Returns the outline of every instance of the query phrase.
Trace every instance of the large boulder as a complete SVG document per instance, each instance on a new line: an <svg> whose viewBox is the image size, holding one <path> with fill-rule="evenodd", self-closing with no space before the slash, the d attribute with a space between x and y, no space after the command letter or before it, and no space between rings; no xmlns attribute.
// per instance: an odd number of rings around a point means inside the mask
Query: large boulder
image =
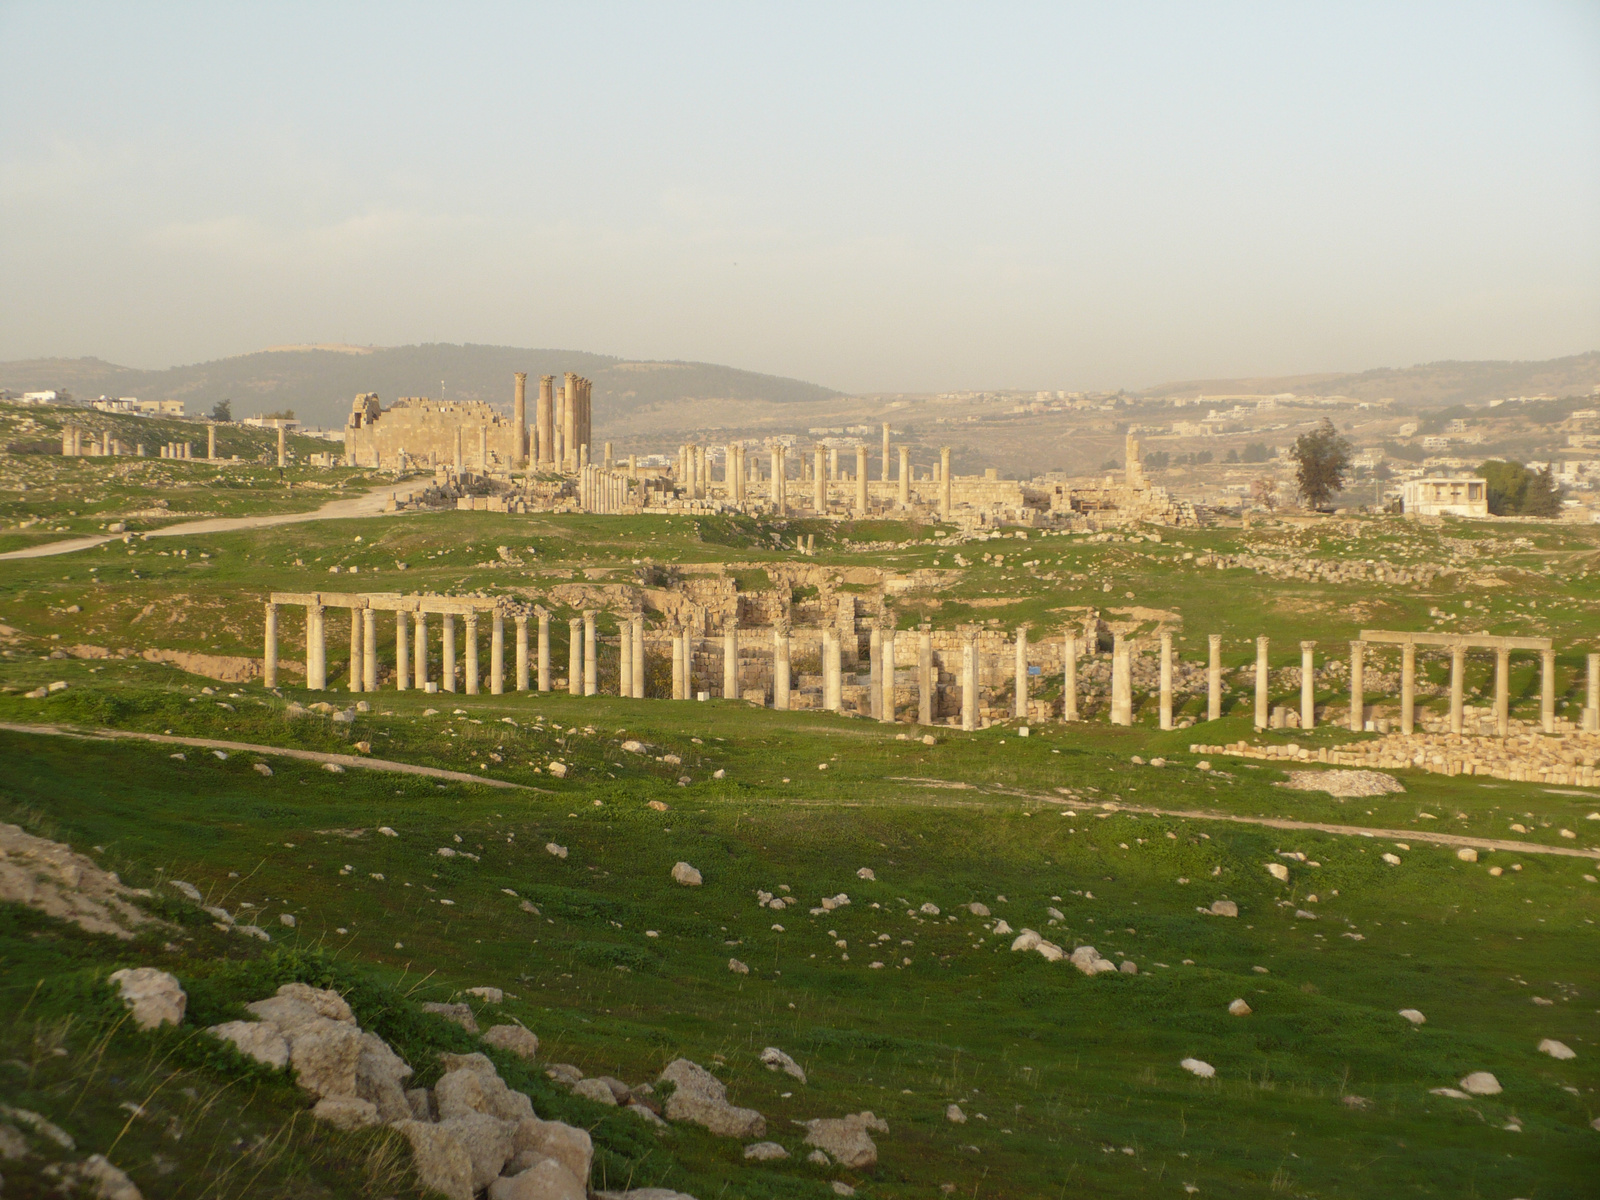
<svg viewBox="0 0 1600 1200"><path fill-rule="evenodd" d="M536 1117L528 1117L519 1122L514 1135L514 1149L519 1154L525 1153L558 1161L580 1182L587 1183L593 1156L592 1139L587 1131L561 1122L542 1120Z"/></svg>
<svg viewBox="0 0 1600 1200"><path fill-rule="evenodd" d="M736 1137L744 1140L761 1138L766 1132L766 1122L758 1111L729 1105L725 1086L701 1066L681 1057L672 1061L658 1078L660 1082L673 1084L675 1089L666 1102L665 1115L670 1120L699 1124L718 1136Z"/></svg>
<svg viewBox="0 0 1600 1200"><path fill-rule="evenodd" d="M466 1151L471 1162L474 1189L482 1190L500 1176L514 1151L516 1124L482 1113L470 1113L466 1115L440 1121L438 1127L454 1136Z"/></svg>
<svg viewBox="0 0 1600 1200"><path fill-rule="evenodd" d="M348 1130L370 1127L380 1123L379 1109L370 1101L348 1095L323 1096L312 1109L312 1116L330 1123L341 1129Z"/></svg>
<svg viewBox="0 0 1600 1200"><path fill-rule="evenodd" d="M120 970L110 975L110 981L118 986L124 1004L131 1010L134 1022L142 1030L154 1029L164 1024L181 1025L186 1010L187 996L176 977L167 972L155 968L142 967Z"/></svg>
<svg viewBox="0 0 1600 1200"><path fill-rule="evenodd" d="M525 1094L511 1090L500 1078L492 1062L481 1053L461 1054L444 1053L440 1057L446 1072L434 1087L434 1099L441 1120L472 1113L481 1113L514 1123L534 1115L531 1101Z"/></svg>
<svg viewBox="0 0 1600 1200"><path fill-rule="evenodd" d="M854 1169L871 1169L877 1165L877 1147L869 1135L869 1131L888 1133L888 1124L867 1111L835 1119L816 1119L805 1123L808 1132L804 1142L825 1152L841 1165Z"/></svg>
<svg viewBox="0 0 1600 1200"><path fill-rule="evenodd" d="M287 1066L289 1061L288 1043L276 1023L269 1021L232 1021L208 1028L209 1033L232 1044L243 1054L261 1064L280 1070Z"/></svg>
<svg viewBox="0 0 1600 1200"><path fill-rule="evenodd" d="M441 1125L412 1121L401 1121L395 1126L407 1139L411 1147L414 1167L419 1181L424 1187L442 1193L449 1200L473 1200L474 1184L474 1165L466 1149L452 1131Z"/></svg>
<svg viewBox="0 0 1600 1200"><path fill-rule="evenodd" d="M357 1070L362 1050L363 1034L355 1024L320 1017L288 1033L290 1064L294 1070L297 1083L304 1089L318 1096L351 1096L357 1094Z"/></svg>
<svg viewBox="0 0 1600 1200"><path fill-rule="evenodd" d="M355 1025L355 1019L347 1003L336 993L330 990L313 988L303 983L290 983L281 986L273 997L247 1004L245 1008L259 1019L273 1022L289 1037L300 1026L322 1019Z"/></svg>
<svg viewBox="0 0 1600 1200"><path fill-rule="evenodd" d="M516 1055L521 1058L531 1061L535 1059L539 1043L537 1036L523 1026L512 1024L500 1024L490 1028L483 1036L485 1042L494 1047Z"/></svg>
<svg viewBox="0 0 1600 1200"><path fill-rule="evenodd" d="M412 1115L403 1082L413 1074L412 1070L381 1038L370 1032L362 1032L356 1072L356 1096L373 1104L382 1119L389 1122L408 1119Z"/></svg>
<svg viewBox="0 0 1600 1200"><path fill-rule="evenodd" d="M513 1176L499 1178L488 1186L488 1200L586 1200L586 1187L563 1165L553 1158L546 1158Z"/></svg>

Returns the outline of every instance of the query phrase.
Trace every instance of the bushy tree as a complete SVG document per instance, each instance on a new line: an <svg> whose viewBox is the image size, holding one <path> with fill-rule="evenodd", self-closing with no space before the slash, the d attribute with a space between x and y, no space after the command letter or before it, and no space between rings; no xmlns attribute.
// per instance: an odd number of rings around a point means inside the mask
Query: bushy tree
<svg viewBox="0 0 1600 1200"><path fill-rule="evenodd" d="M222 399L215 403L210 415L211 419L218 422L231 422L231 399Z"/></svg>
<svg viewBox="0 0 1600 1200"><path fill-rule="evenodd" d="M1170 464L1170 456L1168 451L1150 451L1145 454L1144 461L1145 468L1153 470L1166 469Z"/></svg>
<svg viewBox="0 0 1600 1200"><path fill-rule="evenodd" d="M1489 511L1495 515L1525 515L1551 517L1559 515L1564 491L1555 481L1551 468L1535 471L1520 463L1498 460L1489 460L1479 465L1475 472L1487 482L1487 500Z"/></svg>
<svg viewBox="0 0 1600 1200"><path fill-rule="evenodd" d="M1241 456L1241 461L1245 463L1260 463L1268 461L1272 457L1270 448L1264 443L1254 442L1246 445Z"/></svg>
<svg viewBox="0 0 1600 1200"><path fill-rule="evenodd" d="M1326 506L1334 494L1342 490L1344 479L1350 465L1351 445L1337 430L1331 420L1325 418L1317 428L1297 438L1289 454L1296 463L1297 487L1306 504L1313 509Z"/></svg>

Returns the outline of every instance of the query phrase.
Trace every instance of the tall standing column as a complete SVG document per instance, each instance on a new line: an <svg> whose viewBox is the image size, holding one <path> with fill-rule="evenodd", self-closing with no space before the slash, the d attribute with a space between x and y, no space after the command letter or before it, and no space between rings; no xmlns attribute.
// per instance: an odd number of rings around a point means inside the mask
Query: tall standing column
<svg viewBox="0 0 1600 1200"><path fill-rule="evenodd" d="M1064 660L1063 683L1063 711L1062 718L1064 722L1074 722L1080 719L1078 700L1078 669L1079 639L1076 632L1069 632L1064 639L1063 656Z"/></svg>
<svg viewBox="0 0 1600 1200"><path fill-rule="evenodd" d="M1361 733L1365 728L1364 655L1365 643L1357 640L1350 642L1350 731Z"/></svg>
<svg viewBox="0 0 1600 1200"><path fill-rule="evenodd" d="M940 449L939 520L946 522L950 521L952 509L951 460L951 448L945 447Z"/></svg>
<svg viewBox="0 0 1600 1200"><path fill-rule="evenodd" d="M504 661L505 657L504 634L504 613L497 607L492 613L491 632L490 694L499 695L504 693Z"/></svg>
<svg viewBox="0 0 1600 1200"><path fill-rule="evenodd" d="M541 466L549 467L554 465L554 405L553 392L554 376L547 375L541 377L536 409L536 429L538 460Z"/></svg>
<svg viewBox="0 0 1600 1200"><path fill-rule="evenodd" d="M1464 678L1466 647L1459 644L1451 647L1450 704L1450 732L1458 736L1463 732L1464 716Z"/></svg>
<svg viewBox="0 0 1600 1200"><path fill-rule="evenodd" d="M1405 735L1412 734L1414 727L1415 671L1415 644L1407 641L1402 647L1400 732Z"/></svg>
<svg viewBox="0 0 1600 1200"><path fill-rule="evenodd" d="M1255 702L1254 725L1257 730L1266 729L1269 723L1269 691L1270 681L1268 660L1269 646L1269 638L1260 635L1257 639L1257 653L1255 673Z"/></svg>
<svg viewBox="0 0 1600 1200"><path fill-rule="evenodd" d="M879 718L882 693L882 628L874 622L869 630L869 715L875 719Z"/></svg>
<svg viewBox="0 0 1600 1200"><path fill-rule="evenodd" d="M1114 634L1111 693L1111 722L1120 725L1132 725L1131 699L1131 659L1127 640L1120 634Z"/></svg>
<svg viewBox="0 0 1600 1200"><path fill-rule="evenodd" d="M919 627L918 656L918 724L931 726L934 717L933 704L935 689L931 627L925 624Z"/></svg>
<svg viewBox="0 0 1600 1200"><path fill-rule="evenodd" d="M1208 636L1208 722L1220 719L1222 712L1222 694L1221 635L1213 634Z"/></svg>
<svg viewBox="0 0 1600 1200"><path fill-rule="evenodd" d="M569 618L568 695L578 696L583 694L583 631L581 618Z"/></svg>
<svg viewBox="0 0 1600 1200"><path fill-rule="evenodd" d="M1301 674L1301 704L1300 725L1302 729L1309 730L1315 728L1315 671L1314 662L1315 640L1303 640L1300 644L1302 653Z"/></svg>
<svg viewBox="0 0 1600 1200"><path fill-rule="evenodd" d="M813 507L816 514L821 515L827 511L827 500L828 486L825 471L824 446L819 442L814 449L813 480Z"/></svg>
<svg viewBox="0 0 1600 1200"><path fill-rule="evenodd" d="M1555 734L1555 653L1552 647L1541 651L1541 720L1543 732L1547 734Z"/></svg>
<svg viewBox="0 0 1600 1200"><path fill-rule="evenodd" d="M630 618L623 618L618 621L619 637L619 698L631 698L633 694L633 657L632 626Z"/></svg>
<svg viewBox="0 0 1600 1200"><path fill-rule="evenodd" d="M352 693L360 693L363 689L361 620L362 609L352 606L350 610L351 627L350 638L349 688Z"/></svg>
<svg viewBox="0 0 1600 1200"><path fill-rule="evenodd" d="M263 685L268 689L277 688L278 660L278 604L269 602L265 606Z"/></svg>
<svg viewBox="0 0 1600 1200"><path fill-rule="evenodd" d="M869 510L868 475L868 449L863 442L857 446L856 460L856 510L859 515L865 516Z"/></svg>
<svg viewBox="0 0 1600 1200"><path fill-rule="evenodd" d="M319 603L307 607L307 666L308 690L326 690L326 648L324 626L325 608Z"/></svg>
<svg viewBox="0 0 1600 1200"><path fill-rule="evenodd" d="M511 469L515 470L522 469L527 463L527 425L526 394L527 372L515 372L514 409L513 415L514 427Z"/></svg>
<svg viewBox="0 0 1600 1200"><path fill-rule="evenodd" d="M908 507L910 502L910 476L909 447L902 444L899 448L898 502L901 508Z"/></svg>
<svg viewBox="0 0 1600 1200"><path fill-rule="evenodd" d="M455 614L446 613L441 616L442 662L441 686L443 691L454 694L458 690L457 669L458 661L457 652Z"/></svg>
<svg viewBox="0 0 1600 1200"><path fill-rule="evenodd" d="M216 457L216 430L215 425L208 427L208 443L207 458L213 461Z"/></svg>
<svg viewBox="0 0 1600 1200"><path fill-rule="evenodd" d="M376 611L368 607L362 610L363 640L362 664L363 668L363 691L370 693L377 692L377 656Z"/></svg>
<svg viewBox="0 0 1600 1200"><path fill-rule="evenodd" d="M895 654L896 631L892 623L883 630L881 653L882 697L879 708L879 720L885 723L894 723L896 719Z"/></svg>
<svg viewBox="0 0 1600 1200"><path fill-rule="evenodd" d="M881 481L886 484L890 481L891 430L889 423L885 422L882 426L882 470Z"/></svg>
<svg viewBox="0 0 1600 1200"><path fill-rule="evenodd" d="M598 694L598 649L596 625L596 613L592 610L587 610L583 613L585 654L584 661L584 695L593 696Z"/></svg>
<svg viewBox="0 0 1600 1200"><path fill-rule="evenodd" d="M286 467L286 433L285 426L280 422L277 427L277 464L280 471Z"/></svg>
<svg viewBox="0 0 1600 1200"><path fill-rule="evenodd" d="M537 633L537 687L540 692L547 693L551 690L550 613L541 607L536 610L538 620Z"/></svg>
<svg viewBox="0 0 1600 1200"><path fill-rule="evenodd" d="M419 609L414 616L414 649L413 653L414 685L418 690L425 690L428 678L427 624L426 613Z"/></svg>
<svg viewBox="0 0 1600 1200"><path fill-rule="evenodd" d="M1159 727L1163 730L1170 730L1173 726L1172 712L1173 708L1173 641L1171 632L1163 631L1160 637Z"/></svg>
<svg viewBox="0 0 1600 1200"><path fill-rule="evenodd" d="M1509 736L1509 648L1503 645L1496 648L1495 700L1496 735L1503 738Z"/></svg>
<svg viewBox="0 0 1600 1200"><path fill-rule="evenodd" d="M773 708L777 711L787 711L791 706L790 630L786 622L779 621L774 627Z"/></svg>
<svg viewBox="0 0 1600 1200"><path fill-rule="evenodd" d="M644 699L646 690L646 672L647 664L643 632L644 628L644 620L642 615L637 615L633 618L632 627L634 670L633 677L633 696L637 699Z"/></svg>
<svg viewBox="0 0 1600 1200"><path fill-rule="evenodd" d="M563 439L565 458L564 469L576 471L578 463L578 376L573 371L565 374L565 401L563 415Z"/></svg>
<svg viewBox="0 0 1600 1200"><path fill-rule="evenodd" d="M736 617L731 617L724 621L723 652L723 674L722 695L724 699L737 699L739 695L739 671L738 622Z"/></svg>
<svg viewBox="0 0 1600 1200"><path fill-rule="evenodd" d="M962 688L961 711L962 730L970 732L977 730L979 717L978 679L979 675L977 635L969 629L962 633Z"/></svg>
<svg viewBox="0 0 1600 1200"><path fill-rule="evenodd" d="M396 610L396 691L406 691L410 685L409 649L410 649L407 615L404 610Z"/></svg>
<svg viewBox="0 0 1600 1200"><path fill-rule="evenodd" d="M839 467L839 454L837 446L829 446L828 451L828 477L830 482L838 482L840 478Z"/></svg>
<svg viewBox="0 0 1600 1200"><path fill-rule="evenodd" d="M1017 719L1026 721L1028 714L1029 692L1028 661L1028 635L1026 626L1021 626L1016 630L1014 671L1015 675L1014 688L1015 694L1014 715Z"/></svg>
<svg viewBox="0 0 1600 1200"><path fill-rule="evenodd" d="M476 695L480 693L480 674L478 624L478 615L476 611L470 611L464 615L464 626L466 670L465 690L467 695Z"/></svg>
<svg viewBox="0 0 1600 1200"><path fill-rule="evenodd" d="M684 680L684 699L693 701L696 697L694 677L694 638L691 628L685 627L681 634L683 646Z"/></svg>
<svg viewBox="0 0 1600 1200"><path fill-rule="evenodd" d="M1588 732L1600 732L1600 653L1588 653L1586 661L1587 670L1586 691L1586 706L1584 712L1583 728Z"/></svg>

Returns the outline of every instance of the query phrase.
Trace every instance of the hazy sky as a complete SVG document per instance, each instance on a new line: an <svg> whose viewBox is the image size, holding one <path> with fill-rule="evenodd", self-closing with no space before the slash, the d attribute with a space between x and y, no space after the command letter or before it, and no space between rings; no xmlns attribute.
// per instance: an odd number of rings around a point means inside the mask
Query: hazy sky
<svg viewBox="0 0 1600 1200"><path fill-rule="evenodd" d="M1600 2L931 4L108 4L0 3L0 358L89 354L150 368L298 342L484 342L716 361L856 390L1135 386L1188 377L1357 369L1447 358L1541 358L1600 348Z"/></svg>

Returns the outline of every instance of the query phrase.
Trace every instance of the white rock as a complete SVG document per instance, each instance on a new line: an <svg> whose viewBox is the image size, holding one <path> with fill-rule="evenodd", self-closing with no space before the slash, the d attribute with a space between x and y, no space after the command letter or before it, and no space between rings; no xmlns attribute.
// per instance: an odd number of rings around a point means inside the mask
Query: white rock
<svg viewBox="0 0 1600 1200"><path fill-rule="evenodd" d="M786 1149L778 1143L768 1141L755 1143L745 1147L743 1154L744 1158L759 1161L772 1161L786 1159L790 1156Z"/></svg>
<svg viewBox="0 0 1600 1200"><path fill-rule="evenodd" d="M701 872L686 862L679 861L671 869L671 876L674 881L685 886L701 886L703 882Z"/></svg>
<svg viewBox="0 0 1600 1200"><path fill-rule="evenodd" d="M1181 1067L1197 1077L1209 1079L1215 1076L1215 1068L1206 1062L1193 1058L1184 1058L1180 1063Z"/></svg>
<svg viewBox="0 0 1600 1200"><path fill-rule="evenodd" d="M1469 1099L1468 1094L1455 1088L1445 1087L1430 1089L1429 1094L1443 1096L1456 1099Z"/></svg>
<svg viewBox="0 0 1600 1200"><path fill-rule="evenodd" d="M585 1130L560 1122L530 1117L519 1122L514 1137L514 1149L519 1154L526 1154L553 1159L559 1162L581 1183L586 1183L589 1177L593 1153L591 1137Z"/></svg>
<svg viewBox="0 0 1600 1200"><path fill-rule="evenodd" d="M1242 998L1237 998L1228 1005L1228 1011L1231 1015L1240 1016L1244 1016L1251 1015L1253 1011L1249 1004Z"/></svg>
<svg viewBox="0 0 1600 1200"><path fill-rule="evenodd" d="M957 1124L963 1124L967 1122L967 1117L959 1106L953 1102L947 1105L945 1112L945 1117L947 1121Z"/></svg>
<svg viewBox="0 0 1600 1200"><path fill-rule="evenodd" d="M280 924L286 927L293 928L297 925L297 919L293 914L285 913L281 913L278 919Z"/></svg>
<svg viewBox="0 0 1600 1200"><path fill-rule="evenodd" d="M715 1135L759 1140L766 1133L766 1123L761 1114L753 1110L732 1106L726 1101L726 1086L697 1064L682 1058L671 1061L657 1081L674 1083L675 1090L667 1101L665 1114L668 1119L702 1125Z"/></svg>
<svg viewBox="0 0 1600 1200"><path fill-rule="evenodd" d="M1552 1039L1542 1039L1538 1046L1539 1051L1559 1060L1568 1060L1576 1057L1575 1051L1560 1041Z"/></svg>
<svg viewBox="0 0 1600 1200"><path fill-rule="evenodd" d="M987 917L991 915L990 909L985 905L980 902L972 902L967 906L968 910L972 915L980 917Z"/></svg>
<svg viewBox="0 0 1600 1200"><path fill-rule="evenodd" d="M1212 914L1232 918L1237 918L1239 909L1235 901L1223 899L1213 900L1209 910ZM1275 867L1279 864L1271 864Z"/></svg>
<svg viewBox="0 0 1600 1200"><path fill-rule="evenodd" d="M1268 863L1265 868L1272 877L1282 882L1286 882L1289 878L1289 870L1284 864L1278 863Z"/></svg>
<svg viewBox="0 0 1600 1200"><path fill-rule="evenodd" d="M1012 929L1004 919L1001 919L996 921L992 931L995 936L1002 936L1013 933Z"/></svg>
<svg viewBox="0 0 1600 1200"><path fill-rule="evenodd" d="M109 976L110 981L118 985L124 1004L132 1011L134 1023L143 1031L165 1024L181 1025L186 1010L187 996L176 977L167 972L155 968L142 967L120 970Z"/></svg>
<svg viewBox="0 0 1600 1200"><path fill-rule="evenodd" d="M264 1065L280 1070L287 1066L289 1059L289 1046L279 1027L272 1021L234 1021L211 1027L207 1031L220 1039L230 1042L243 1054Z"/></svg>
<svg viewBox="0 0 1600 1200"><path fill-rule="evenodd" d="M866 881L875 881L876 878L873 869L868 867L861 867L856 873L859 878Z"/></svg>
<svg viewBox="0 0 1600 1200"><path fill-rule="evenodd" d="M1400 865L1402 860L1396 855L1390 852L1385 852L1381 857L1382 861L1390 865Z"/></svg>
<svg viewBox="0 0 1600 1200"><path fill-rule="evenodd" d="M1465 862L1474 863L1478 861L1478 851L1470 847L1462 847L1457 850L1456 855L1458 859Z"/></svg>
<svg viewBox="0 0 1600 1200"><path fill-rule="evenodd" d="M471 1163L474 1191L486 1188L498 1178L514 1151L514 1141L517 1124L485 1114L474 1113L439 1122L439 1128L452 1134L466 1152Z"/></svg>
<svg viewBox="0 0 1600 1200"><path fill-rule="evenodd" d="M536 1056L539 1043L537 1036L525 1027L514 1024L501 1024L493 1026L483 1035L486 1043L531 1062Z"/></svg>
<svg viewBox="0 0 1600 1200"><path fill-rule="evenodd" d="M1026 951L1035 950L1043 939L1037 932L1025 927L1011 943L1011 951Z"/></svg>
<svg viewBox="0 0 1600 1200"><path fill-rule="evenodd" d="M586 1188L564 1165L552 1158L545 1158L516 1174L499 1178L490 1183L487 1193L488 1200L586 1200Z"/></svg>
<svg viewBox="0 0 1600 1200"><path fill-rule="evenodd" d="M548 842L545 848L550 855L563 859L568 858L568 851L567 847L552 842Z"/></svg>
<svg viewBox="0 0 1600 1200"><path fill-rule="evenodd" d="M818 1119L804 1122L808 1131L805 1142L824 1151L835 1161L848 1168L866 1171L877 1165L877 1147L869 1135L869 1130L888 1133L887 1124L867 1111L835 1119Z"/></svg>
<svg viewBox="0 0 1600 1200"><path fill-rule="evenodd" d="M467 989L467 994L476 996L490 1004L503 1004L504 995L503 990L497 987L489 986L480 986Z"/></svg>
<svg viewBox="0 0 1600 1200"><path fill-rule="evenodd" d="M1422 1012L1413 1008L1399 1010L1399 1015L1414 1025L1420 1025L1426 1023L1426 1017Z"/></svg>
<svg viewBox="0 0 1600 1200"><path fill-rule="evenodd" d="M730 972L742 975L749 975L750 969L747 964L735 958L728 959L728 968Z"/></svg>
<svg viewBox="0 0 1600 1200"><path fill-rule="evenodd" d="M203 899L199 889L186 881L173 879L168 881L168 886L172 887L193 902L198 903Z"/></svg>
<svg viewBox="0 0 1600 1200"><path fill-rule="evenodd" d="M621 748L626 752L636 754L641 754L645 752L646 748L642 742L630 739L625 741L621 744Z"/></svg>
<svg viewBox="0 0 1600 1200"><path fill-rule="evenodd" d="M258 762L253 764L253 769L259 774L265 777L269 777L273 775L273 770L266 762Z"/></svg>
<svg viewBox="0 0 1600 1200"><path fill-rule="evenodd" d="M397 838L398 834L393 828L386 826L380 826L377 831L381 835L393 838Z"/></svg>
<svg viewBox="0 0 1600 1200"><path fill-rule="evenodd" d="M567 765L559 761L552 761L548 763L546 770L549 774L557 778L565 778L568 772Z"/></svg>
<svg viewBox="0 0 1600 1200"><path fill-rule="evenodd" d="M473 1163L462 1143L445 1126L412 1120L399 1122L395 1127L406 1137L411 1147L413 1163L419 1181L424 1187L440 1192L450 1200L473 1200L474 1184Z"/></svg>
<svg viewBox="0 0 1600 1200"><path fill-rule="evenodd" d="M769 1046L762 1051L760 1059L769 1070L776 1071L780 1070L804 1084L808 1081L806 1073L792 1057L778 1048Z"/></svg>
<svg viewBox="0 0 1600 1200"><path fill-rule="evenodd" d="M481 1053L459 1054L444 1053L439 1056L445 1072L434 1088L434 1098L441 1120L476 1113L492 1116L503 1121L518 1122L534 1115L530 1099L523 1093L510 1089L499 1076L491 1060Z"/></svg>
<svg viewBox="0 0 1600 1200"><path fill-rule="evenodd" d="M1480 1071L1471 1073L1459 1081L1460 1088L1471 1095L1493 1095L1500 1094L1502 1089L1496 1078L1492 1073Z"/></svg>
<svg viewBox="0 0 1600 1200"><path fill-rule="evenodd" d="M352 1095L323 1096L312 1109L312 1115L318 1119L326 1121L338 1128L346 1131L369 1127L380 1124L378 1110L373 1103Z"/></svg>
<svg viewBox="0 0 1600 1200"><path fill-rule="evenodd" d="M78 1167L78 1174L94 1186L94 1193L98 1200L142 1200L142 1193L129 1177L101 1154L93 1154Z"/></svg>
<svg viewBox="0 0 1600 1200"><path fill-rule="evenodd" d="M617 1106L617 1098L608 1083L599 1078L585 1078L572 1087L573 1094L607 1106Z"/></svg>
<svg viewBox="0 0 1600 1200"><path fill-rule="evenodd" d="M938 906L930 902L925 902L920 907L919 912L924 915L932 916L936 916L940 915L940 910Z"/></svg>

